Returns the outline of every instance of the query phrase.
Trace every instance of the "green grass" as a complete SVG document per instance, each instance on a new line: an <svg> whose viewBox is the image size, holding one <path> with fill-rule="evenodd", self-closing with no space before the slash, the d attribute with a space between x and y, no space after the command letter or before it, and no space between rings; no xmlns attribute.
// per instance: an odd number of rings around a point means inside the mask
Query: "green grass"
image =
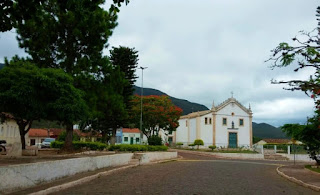
<svg viewBox="0 0 320 195"><path fill-rule="evenodd" d="M315 172L320 173L320 168L314 168L310 167L313 165L307 165L304 167L310 170Z"/></svg>

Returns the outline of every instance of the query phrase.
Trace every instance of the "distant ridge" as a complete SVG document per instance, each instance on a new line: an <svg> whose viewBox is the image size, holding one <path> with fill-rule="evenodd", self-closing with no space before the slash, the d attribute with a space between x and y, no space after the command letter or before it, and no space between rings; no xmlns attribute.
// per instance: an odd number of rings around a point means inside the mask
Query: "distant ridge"
<svg viewBox="0 0 320 195"><path fill-rule="evenodd" d="M266 123L257 123L253 122L252 124L253 132L253 136L261 138L277 138L288 139L288 138L285 133L282 132L282 130Z"/></svg>
<svg viewBox="0 0 320 195"><path fill-rule="evenodd" d="M170 96L165 93L155 89L149 88L143 88L143 95L147 96L150 95L167 95L172 100L173 104L179 107L183 110L183 115L198 111L209 110L206 106L199 104L187 101L187 100L175 98ZM141 88L136 86L134 86L134 94L140 95L141 93Z"/></svg>

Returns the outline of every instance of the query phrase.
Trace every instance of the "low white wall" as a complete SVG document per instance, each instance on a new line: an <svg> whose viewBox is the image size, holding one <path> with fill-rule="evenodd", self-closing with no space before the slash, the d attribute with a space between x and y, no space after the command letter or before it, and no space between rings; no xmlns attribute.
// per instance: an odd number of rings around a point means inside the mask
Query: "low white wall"
<svg viewBox="0 0 320 195"><path fill-rule="evenodd" d="M194 151L190 150L177 150L179 151L187 153L191 153L205 155L211 155L221 157L231 158L242 159L264 159L264 155L263 154L259 154L241 153L227 153L209 152Z"/></svg>
<svg viewBox="0 0 320 195"><path fill-rule="evenodd" d="M37 184L50 181L66 176L74 175L74 174L82 172L91 171L105 167L118 166L129 164L132 158L133 153L124 153L126 154L109 155L93 157L89 157L69 159L63 160L50 161L35 163L15 165L6 166L0 167L0 192L8 191L25 188L37 185Z"/></svg>
<svg viewBox="0 0 320 195"><path fill-rule="evenodd" d="M289 160L301 161L306 162L315 162L314 160L310 158L308 154L287 154L277 153L285 157L289 158Z"/></svg>
<svg viewBox="0 0 320 195"><path fill-rule="evenodd" d="M213 153L213 155L221 157L233 158L250 159L264 159L264 155L262 154L258 154L242 153Z"/></svg>
<svg viewBox="0 0 320 195"><path fill-rule="evenodd" d="M177 158L177 152L149 152L145 153L138 153L141 154L141 158L139 162L140 164L144 164L155 161L170 159Z"/></svg>

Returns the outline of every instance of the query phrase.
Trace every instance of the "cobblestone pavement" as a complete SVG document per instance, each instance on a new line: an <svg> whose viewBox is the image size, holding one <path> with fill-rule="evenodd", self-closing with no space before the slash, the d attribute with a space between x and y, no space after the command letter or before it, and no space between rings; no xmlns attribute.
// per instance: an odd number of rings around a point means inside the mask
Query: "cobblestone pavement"
<svg viewBox="0 0 320 195"><path fill-rule="evenodd" d="M258 161L260 162L252 161L220 160L213 157L199 156L192 154L178 153L184 158L180 160L171 162L140 166L122 171L117 173L94 180L84 185L74 187L64 191L57 192L56 194L269 194L319 194L316 192L295 184L283 178L277 174L276 169L277 165L272 162Z"/></svg>

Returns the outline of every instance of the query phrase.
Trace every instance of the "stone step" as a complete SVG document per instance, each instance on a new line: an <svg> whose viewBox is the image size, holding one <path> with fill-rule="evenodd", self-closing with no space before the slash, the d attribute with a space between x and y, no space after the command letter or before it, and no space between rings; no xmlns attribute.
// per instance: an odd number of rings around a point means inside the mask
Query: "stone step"
<svg viewBox="0 0 320 195"><path fill-rule="evenodd" d="M131 159L129 163L129 165L134 165L139 164L139 161L141 160L137 159Z"/></svg>
<svg viewBox="0 0 320 195"><path fill-rule="evenodd" d="M266 154L265 156L264 154L264 159L273 160L285 161L290 160L288 158L278 154Z"/></svg>

